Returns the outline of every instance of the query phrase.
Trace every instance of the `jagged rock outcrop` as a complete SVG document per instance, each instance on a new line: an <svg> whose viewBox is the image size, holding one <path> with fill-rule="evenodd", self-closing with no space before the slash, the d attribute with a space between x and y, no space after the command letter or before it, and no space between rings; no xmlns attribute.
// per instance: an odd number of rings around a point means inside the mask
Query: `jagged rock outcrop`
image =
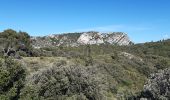
<svg viewBox="0 0 170 100"><path fill-rule="evenodd" d="M79 44L100 44L104 43L103 37L100 33L96 32L86 32L88 33L83 33L79 38L77 41Z"/></svg>
<svg viewBox="0 0 170 100"><path fill-rule="evenodd" d="M125 45L129 45L131 42L128 36L127 35L127 34L120 32L107 33L91 32L86 32L88 33L84 33L79 37L78 42L78 43L83 44L98 44L107 43L112 44Z"/></svg>
<svg viewBox="0 0 170 100"><path fill-rule="evenodd" d="M76 33L60 34L52 35L41 37L32 37L32 45L36 48L45 47L62 46L60 45L67 46L76 46L90 44L90 45L93 44L98 44L96 45L103 44L111 44L115 45L113 44L122 45L130 45L132 43L127 35L127 34L120 32L105 33L101 33L92 31L88 32Z"/></svg>
<svg viewBox="0 0 170 100"><path fill-rule="evenodd" d="M128 36L127 35L127 34L120 32L112 32L114 33L105 34L104 39L104 41L109 43L112 44L125 45L129 45L131 42Z"/></svg>

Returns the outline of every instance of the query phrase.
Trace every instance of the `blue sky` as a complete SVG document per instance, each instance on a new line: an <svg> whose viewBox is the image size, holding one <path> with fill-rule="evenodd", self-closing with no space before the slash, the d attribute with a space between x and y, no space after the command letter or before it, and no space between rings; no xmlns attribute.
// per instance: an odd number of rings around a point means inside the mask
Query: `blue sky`
<svg viewBox="0 0 170 100"><path fill-rule="evenodd" d="M42 36L50 34L54 34L58 33L69 32L93 31L108 32L114 31L124 32L128 33L129 37L136 43L146 42L153 41L157 41L157 40L170 38L170 0L0 0L0 31L10 28L19 31L19 30L28 32L31 36Z"/></svg>

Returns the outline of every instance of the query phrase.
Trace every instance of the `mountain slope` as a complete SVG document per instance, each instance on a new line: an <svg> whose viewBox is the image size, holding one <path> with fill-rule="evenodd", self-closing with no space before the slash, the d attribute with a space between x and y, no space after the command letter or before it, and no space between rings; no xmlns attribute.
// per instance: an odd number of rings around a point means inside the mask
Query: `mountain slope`
<svg viewBox="0 0 170 100"><path fill-rule="evenodd" d="M91 31L91 32L74 33L60 34L59 35L57 34L48 36L40 37L32 37L32 41L33 41L32 43L35 48L47 47L51 46L49 47L62 46L72 46L72 47L81 45L92 44L109 44L116 45L114 44L121 45L128 45L132 43L127 35L127 34L120 32L104 33L95 32Z"/></svg>

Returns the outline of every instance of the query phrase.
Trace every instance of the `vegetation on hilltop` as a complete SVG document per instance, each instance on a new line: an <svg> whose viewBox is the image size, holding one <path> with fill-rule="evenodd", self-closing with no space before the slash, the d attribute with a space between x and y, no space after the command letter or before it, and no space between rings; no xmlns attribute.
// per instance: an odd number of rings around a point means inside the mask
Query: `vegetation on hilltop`
<svg viewBox="0 0 170 100"><path fill-rule="evenodd" d="M32 47L31 46L30 35L29 37L28 33L24 32L21 31L17 32L11 29L7 29L0 33L0 45L1 55L8 56L12 55L14 56L18 53L19 55L26 56L30 55Z"/></svg>

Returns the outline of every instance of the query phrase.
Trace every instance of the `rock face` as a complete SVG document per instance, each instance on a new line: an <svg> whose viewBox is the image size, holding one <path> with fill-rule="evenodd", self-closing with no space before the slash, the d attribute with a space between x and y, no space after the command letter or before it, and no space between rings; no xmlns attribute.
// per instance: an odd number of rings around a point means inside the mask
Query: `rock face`
<svg viewBox="0 0 170 100"><path fill-rule="evenodd" d="M83 44L98 44L107 43L112 44L125 45L129 45L131 42L127 35L127 34L119 32L107 33L90 32L89 32L85 33L84 33L79 37L78 42L78 43Z"/></svg>
<svg viewBox="0 0 170 100"><path fill-rule="evenodd" d="M62 46L60 45L67 46L76 46L90 44L90 45L95 44L99 45L100 44L111 44L116 45L114 44L121 45L130 45L132 43L127 35L127 34L120 32L105 33L101 33L92 31L90 32L75 33L59 34L41 37L32 37L32 43L35 48L47 47L52 46L50 47L57 46Z"/></svg>
<svg viewBox="0 0 170 100"><path fill-rule="evenodd" d="M77 42L80 44L100 44L104 43L103 37L100 33L96 32L86 32L88 33L84 33L78 38Z"/></svg>
<svg viewBox="0 0 170 100"><path fill-rule="evenodd" d="M105 34L104 39L104 41L110 43L111 44L115 44L115 43L119 45L129 45L131 42L128 36L127 35L127 34L119 32L115 33Z"/></svg>

